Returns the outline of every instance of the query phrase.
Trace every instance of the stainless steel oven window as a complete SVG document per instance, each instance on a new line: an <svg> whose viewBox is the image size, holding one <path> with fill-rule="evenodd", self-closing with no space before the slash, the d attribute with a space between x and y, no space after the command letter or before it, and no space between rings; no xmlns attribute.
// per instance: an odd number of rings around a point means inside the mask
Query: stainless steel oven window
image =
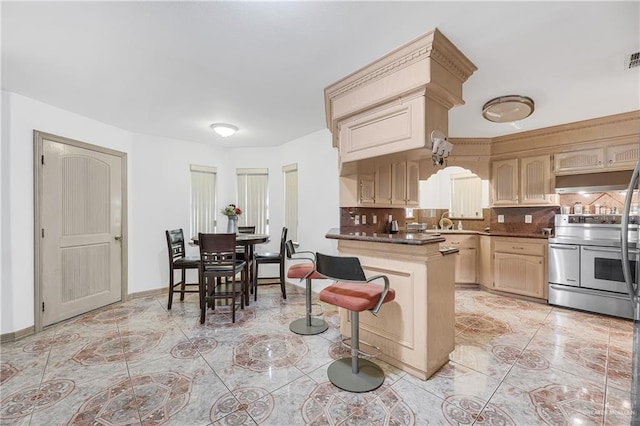
<svg viewBox="0 0 640 426"><path fill-rule="evenodd" d="M624 282L624 278L622 268L622 261L617 259L604 258L596 257L594 260L594 275L595 279L619 282ZM635 282L636 278L636 260L630 260L632 280Z"/></svg>
<svg viewBox="0 0 640 426"><path fill-rule="evenodd" d="M580 271L581 287L620 293L626 293L627 291L622 271L621 248L593 246L581 246L580 264L581 266ZM637 250L629 250L633 260L637 254Z"/></svg>

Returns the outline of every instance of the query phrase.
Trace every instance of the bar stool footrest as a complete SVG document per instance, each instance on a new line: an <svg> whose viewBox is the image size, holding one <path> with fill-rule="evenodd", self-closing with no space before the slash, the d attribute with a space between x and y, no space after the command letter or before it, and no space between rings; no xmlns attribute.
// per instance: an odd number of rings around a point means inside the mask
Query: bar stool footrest
<svg viewBox="0 0 640 426"><path fill-rule="evenodd" d="M311 325L307 325L307 317L295 320L291 322L289 327L291 331L297 334L304 335L313 335L322 333L328 329L328 325L325 321L321 319L311 318Z"/></svg>
<svg viewBox="0 0 640 426"><path fill-rule="evenodd" d="M319 313L317 313L311 312L310 315L314 317L319 317L324 315L324 310L321 304L317 303L313 303L311 304L312 310L314 306L316 306L320 308Z"/></svg>
<svg viewBox="0 0 640 426"><path fill-rule="evenodd" d="M358 359L358 374L352 372L352 358L341 358L329 365L327 372L328 377L332 384L345 391L362 393L374 390L383 385L385 377L383 370L376 364L365 359Z"/></svg>
<svg viewBox="0 0 640 426"><path fill-rule="evenodd" d="M358 349L358 355L359 355L366 359L369 358L377 358L382 352L381 348L367 343L362 341L359 343L373 349L373 352L366 352L362 350ZM351 337L341 338L341 344L345 347L351 349Z"/></svg>

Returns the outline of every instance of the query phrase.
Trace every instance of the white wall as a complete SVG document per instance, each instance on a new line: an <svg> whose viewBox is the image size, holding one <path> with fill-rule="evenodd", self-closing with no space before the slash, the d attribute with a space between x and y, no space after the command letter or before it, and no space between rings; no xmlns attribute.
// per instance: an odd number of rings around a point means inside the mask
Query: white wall
<svg viewBox="0 0 640 426"><path fill-rule="evenodd" d="M189 164L216 166L218 173L218 201L220 206L235 198L236 190L235 168L240 167L268 167L270 174L270 226L271 242L260 250L277 250L283 219L282 210L284 195L282 165L298 163L299 191L299 221L298 238L302 250L336 253L335 241L323 238L328 229L339 226L337 151L332 147L330 133L323 130L273 148L223 149L203 144L132 133L17 94L2 91L2 145L0 161L1 241L1 266L0 335L25 329L34 325L33 220L33 129L128 153L128 202L129 294L166 287L168 276L165 230L171 228L189 229ZM220 213L218 229L225 226L224 218Z"/></svg>
<svg viewBox="0 0 640 426"><path fill-rule="evenodd" d="M33 131L37 130L125 152L131 152L132 140L131 133L46 104L16 94L2 91L3 109L2 154L2 246L3 258L2 267L1 334L24 329L34 324L34 301L33 186ZM129 192L132 183L130 179Z"/></svg>
<svg viewBox="0 0 640 426"><path fill-rule="evenodd" d="M136 293L168 286L168 255L166 245L165 230L183 228L186 238L190 238L190 165L195 164L216 167L218 176L222 182L218 184L218 195L225 200L226 176L232 172L227 161L228 154L226 150L199 143L135 134L133 140L129 174L132 181L128 200L130 216L129 231L129 293ZM187 279L191 282L197 281L197 273L189 270ZM190 254L197 254L197 247L186 247Z"/></svg>
<svg viewBox="0 0 640 426"><path fill-rule="evenodd" d="M282 166L297 163L299 196L298 213L298 234L299 250L316 251L331 254L337 254L335 241L326 239L325 234L331 228L339 228L339 184L338 157L337 150L332 147L331 136L329 130L322 130L273 148L258 148L234 149L231 153L232 163L239 168L269 167L270 243L257 246L257 252L278 251L280 231L284 225L284 217L282 213L284 205L284 187ZM277 272L275 265L266 265L260 269L260 276L276 276Z"/></svg>

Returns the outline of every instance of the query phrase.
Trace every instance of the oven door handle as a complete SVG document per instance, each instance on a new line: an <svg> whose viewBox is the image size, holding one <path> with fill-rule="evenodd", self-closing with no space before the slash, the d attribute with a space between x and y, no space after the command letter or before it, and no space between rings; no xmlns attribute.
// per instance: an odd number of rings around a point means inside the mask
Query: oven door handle
<svg viewBox="0 0 640 426"><path fill-rule="evenodd" d="M576 246L562 245L549 245L549 248L553 249L570 250L576 250L580 247Z"/></svg>
<svg viewBox="0 0 640 426"><path fill-rule="evenodd" d="M623 251L619 248L610 248L602 247L594 248L591 246L583 246L583 250L586 251L605 252L616 253L620 253ZM638 251L634 250L629 250L630 255L631 254L638 254Z"/></svg>

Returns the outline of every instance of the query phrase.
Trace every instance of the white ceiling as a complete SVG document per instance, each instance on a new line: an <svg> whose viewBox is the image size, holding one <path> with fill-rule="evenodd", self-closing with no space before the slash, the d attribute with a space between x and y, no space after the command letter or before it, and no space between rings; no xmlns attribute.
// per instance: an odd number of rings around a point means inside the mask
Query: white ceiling
<svg viewBox="0 0 640 426"><path fill-rule="evenodd" d="M465 105L451 109L449 137L489 137L640 109L640 68L624 70L625 54L640 51L640 1L613 2L135 2L2 2L2 88L134 132L225 146L275 146L325 128L323 88L416 37L437 27L479 68L464 85ZM530 118L514 124L495 124L481 119L481 106L491 98L510 94L523 94L534 98L537 108ZM230 122L241 128L239 134L225 140L208 129L212 122Z"/></svg>

